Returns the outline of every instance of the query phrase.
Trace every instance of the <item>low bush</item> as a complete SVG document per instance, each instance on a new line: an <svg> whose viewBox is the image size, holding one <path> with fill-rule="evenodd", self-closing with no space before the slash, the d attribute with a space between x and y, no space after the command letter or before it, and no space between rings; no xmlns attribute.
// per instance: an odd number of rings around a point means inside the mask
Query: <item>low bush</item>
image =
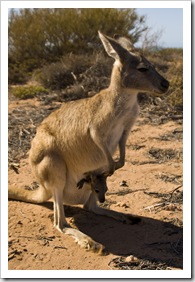
<svg viewBox="0 0 195 282"><path fill-rule="evenodd" d="M20 65L20 67L16 64L11 64L9 65L8 76L8 81L10 85L13 84L23 84L27 82L29 78L29 74L27 74L27 73Z"/></svg>
<svg viewBox="0 0 195 282"><path fill-rule="evenodd" d="M66 88L68 86L73 84L74 82L74 78L70 70L65 64L61 62L56 62L58 63L53 63L50 65L43 67L41 71L39 79L41 83L42 84L47 88L54 90Z"/></svg>
<svg viewBox="0 0 195 282"><path fill-rule="evenodd" d="M35 76L38 80L43 86L52 90L57 90L64 89L71 86L80 84L84 88L87 93L92 91L96 92L108 86L107 82L111 72L111 65L113 62L111 59L107 58L100 52L100 53L88 55L74 55L70 54L63 57L59 62L53 63L42 68Z"/></svg>
<svg viewBox="0 0 195 282"><path fill-rule="evenodd" d="M48 90L41 86L17 86L12 88L11 93L16 97L20 99L25 99L32 98L36 96L41 94L45 94L49 92Z"/></svg>

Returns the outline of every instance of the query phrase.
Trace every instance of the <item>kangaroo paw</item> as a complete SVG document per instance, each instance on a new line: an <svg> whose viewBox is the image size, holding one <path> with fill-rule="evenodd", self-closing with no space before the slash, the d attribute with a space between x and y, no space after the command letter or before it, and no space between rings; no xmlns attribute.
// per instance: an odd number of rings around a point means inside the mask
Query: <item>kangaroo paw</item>
<svg viewBox="0 0 195 282"><path fill-rule="evenodd" d="M101 244L95 241L91 238L80 231L76 229L70 228L64 228L63 231L65 234L69 235L75 239L75 240L80 246L81 247L87 250L87 251L91 251L97 253L101 255L106 255L105 247Z"/></svg>

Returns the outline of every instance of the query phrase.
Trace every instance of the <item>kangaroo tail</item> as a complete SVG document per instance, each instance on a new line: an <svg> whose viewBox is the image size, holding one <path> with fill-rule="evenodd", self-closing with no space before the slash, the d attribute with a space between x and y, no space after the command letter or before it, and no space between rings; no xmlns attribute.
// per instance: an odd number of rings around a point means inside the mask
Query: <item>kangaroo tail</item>
<svg viewBox="0 0 195 282"><path fill-rule="evenodd" d="M50 191L46 190L43 186L41 186L37 189L32 191L24 188L19 188L11 186L8 190L8 198L10 199L17 200L25 202L34 203L42 203L50 199L52 195L51 195Z"/></svg>

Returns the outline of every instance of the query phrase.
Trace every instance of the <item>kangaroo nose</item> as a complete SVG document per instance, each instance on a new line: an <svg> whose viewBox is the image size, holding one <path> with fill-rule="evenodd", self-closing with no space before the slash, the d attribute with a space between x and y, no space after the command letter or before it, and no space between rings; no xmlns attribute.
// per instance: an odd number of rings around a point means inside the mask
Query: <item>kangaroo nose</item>
<svg viewBox="0 0 195 282"><path fill-rule="evenodd" d="M161 86L166 89L170 88L169 87L169 82L168 81L164 79L161 83Z"/></svg>
<svg viewBox="0 0 195 282"><path fill-rule="evenodd" d="M101 195L103 196L99 197L99 201L100 203L104 203L105 201L105 196Z"/></svg>

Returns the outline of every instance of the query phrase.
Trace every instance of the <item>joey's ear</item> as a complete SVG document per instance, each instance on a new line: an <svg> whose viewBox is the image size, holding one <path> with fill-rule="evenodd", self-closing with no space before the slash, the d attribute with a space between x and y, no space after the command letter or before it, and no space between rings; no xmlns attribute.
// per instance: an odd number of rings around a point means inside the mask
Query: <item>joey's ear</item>
<svg viewBox="0 0 195 282"><path fill-rule="evenodd" d="M99 36L100 38L106 51L108 55L112 57L116 60L124 61L127 57L128 53L128 51L124 48L117 42L113 39L103 34L99 31L98 30Z"/></svg>

